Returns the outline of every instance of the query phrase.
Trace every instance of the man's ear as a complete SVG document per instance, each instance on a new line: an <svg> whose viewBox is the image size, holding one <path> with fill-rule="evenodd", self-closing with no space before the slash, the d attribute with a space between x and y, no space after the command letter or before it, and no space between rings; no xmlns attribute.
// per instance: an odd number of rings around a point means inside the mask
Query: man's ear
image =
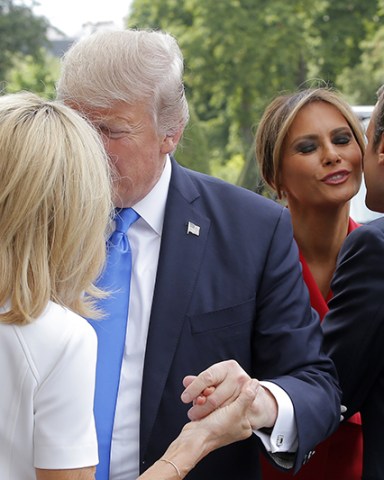
<svg viewBox="0 0 384 480"><path fill-rule="evenodd" d="M378 164L380 165L384 165L384 134L382 134L380 140L377 151L378 151Z"/></svg>
<svg viewBox="0 0 384 480"><path fill-rule="evenodd" d="M179 142L183 132L183 130L181 127L175 134L171 135L166 135L163 139L161 145L161 153L163 154L167 154L171 153L175 151Z"/></svg>

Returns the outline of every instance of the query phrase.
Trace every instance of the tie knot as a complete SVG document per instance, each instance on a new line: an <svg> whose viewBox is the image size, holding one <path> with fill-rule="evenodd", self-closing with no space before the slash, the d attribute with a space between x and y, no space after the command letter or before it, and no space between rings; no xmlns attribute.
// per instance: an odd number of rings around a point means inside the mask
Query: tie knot
<svg viewBox="0 0 384 480"><path fill-rule="evenodd" d="M139 216L136 211L131 208L127 208L116 211L115 218L115 231L120 232L125 234L128 230L131 225L139 218Z"/></svg>
<svg viewBox="0 0 384 480"><path fill-rule="evenodd" d="M126 234L129 228L140 216L131 208L127 208L116 211L115 218L115 230L112 234L109 240L110 244L117 248L120 252L126 252L129 250L129 246L128 239Z"/></svg>

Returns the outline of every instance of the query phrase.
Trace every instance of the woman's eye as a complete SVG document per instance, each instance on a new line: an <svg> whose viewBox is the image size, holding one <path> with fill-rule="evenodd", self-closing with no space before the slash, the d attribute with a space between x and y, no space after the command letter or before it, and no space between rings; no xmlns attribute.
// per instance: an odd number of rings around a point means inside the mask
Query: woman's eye
<svg viewBox="0 0 384 480"><path fill-rule="evenodd" d="M347 135L339 135L333 139L333 143L336 144L348 144L351 140L351 136Z"/></svg>
<svg viewBox="0 0 384 480"><path fill-rule="evenodd" d="M316 144L312 142L303 142L305 143L301 143L296 146L296 149L298 153L304 153L304 154L313 152L316 148Z"/></svg>

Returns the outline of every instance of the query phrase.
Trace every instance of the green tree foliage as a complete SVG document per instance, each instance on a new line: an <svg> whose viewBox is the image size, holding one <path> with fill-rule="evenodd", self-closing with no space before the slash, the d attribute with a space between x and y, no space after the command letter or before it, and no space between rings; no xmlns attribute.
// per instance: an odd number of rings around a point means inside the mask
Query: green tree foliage
<svg viewBox="0 0 384 480"><path fill-rule="evenodd" d="M364 40L358 45L361 52L360 61L350 67L344 69L337 77L336 86L344 91L351 104L366 104L371 105L376 102L376 91L384 82L384 58L383 54L384 44L384 26L379 26L382 22L384 14L384 0L379 0L378 7L374 19L376 27L371 29Z"/></svg>
<svg viewBox="0 0 384 480"><path fill-rule="evenodd" d="M134 0L128 24L134 27L146 27L165 30L175 35L185 56L186 66L185 80L188 98L206 135L211 161L212 171L230 177L223 169L228 165L243 165L238 182L248 188L257 189L259 181L255 164L253 142L255 126L266 104L279 93L300 87L315 79L336 85L340 90L348 92L355 103L372 102L372 91L383 81L384 67L381 53L384 33L378 31L384 0L237 0ZM240 156L243 162L233 161Z"/></svg>
<svg viewBox="0 0 384 480"><path fill-rule="evenodd" d="M308 7L317 10L318 0L273 1L265 0L210 0L186 0L182 2L174 0L134 0L128 26L158 28L168 31L176 36L184 54L186 62L185 80L188 97L207 133L212 162L225 164L239 154L244 158L253 157L250 153L254 135L253 126L268 100L280 90L291 89L307 77L304 59L309 56L308 30L311 24L307 14ZM248 174L241 184L247 185ZM254 172L250 187L254 186Z"/></svg>
<svg viewBox="0 0 384 480"><path fill-rule="evenodd" d="M320 40L313 51L316 62L311 62L313 71L321 78L334 84L338 75L342 70L353 67L359 63L362 52L362 41L372 35L377 29L379 20L377 0L331 0L324 3L324 8L315 15L314 22L315 32Z"/></svg>
<svg viewBox="0 0 384 480"><path fill-rule="evenodd" d="M207 140L206 136L202 128L202 124L198 120L194 110L193 105L190 105L190 120L185 130L181 141L177 150L176 156L180 164L184 166L200 172L209 174L211 169L208 161L209 155Z"/></svg>
<svg viewBox="0 0 384 480"><path fill-rule="evenodd" d="M52 56L45 49L41 53L41 59L39 63L36 63L33 57L29 55L16 59L14 66L8 73L8 79L5 91L8 93L13 93L22 90L32 91L47 98L54 98L56 94L55 89L55 84L59 76L60 67L60 63L59 59Z"/></svg>
<svg viewBox="0 0 384 480"><path fill-rule="evenodd" d="M46 35L48 24L44 18L34 16L31 8L13 0L0 0L0 82L3 88L7 79L7 75L11 68L15 66L20 60L24 56L30 55L37 64L42 61L42 47L48 43Z"/></svg>

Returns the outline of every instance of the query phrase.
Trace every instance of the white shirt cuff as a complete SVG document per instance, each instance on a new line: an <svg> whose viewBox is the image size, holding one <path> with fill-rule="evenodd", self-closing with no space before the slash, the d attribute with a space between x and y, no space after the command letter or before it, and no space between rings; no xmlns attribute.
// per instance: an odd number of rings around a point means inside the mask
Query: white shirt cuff
<svg viewBox="0 0 384 480"><path fill-rule="evenodd" d="M267 451L272 453L281 452L296 452L298 445L297 432L294 409L292 402L288 394L279 386L271 382L261 381L260 383L264 388L268 389L275 398L278 405L278 412L276 421L271 433L270 434L256 429L254 432L261 440Z"/></svg>

